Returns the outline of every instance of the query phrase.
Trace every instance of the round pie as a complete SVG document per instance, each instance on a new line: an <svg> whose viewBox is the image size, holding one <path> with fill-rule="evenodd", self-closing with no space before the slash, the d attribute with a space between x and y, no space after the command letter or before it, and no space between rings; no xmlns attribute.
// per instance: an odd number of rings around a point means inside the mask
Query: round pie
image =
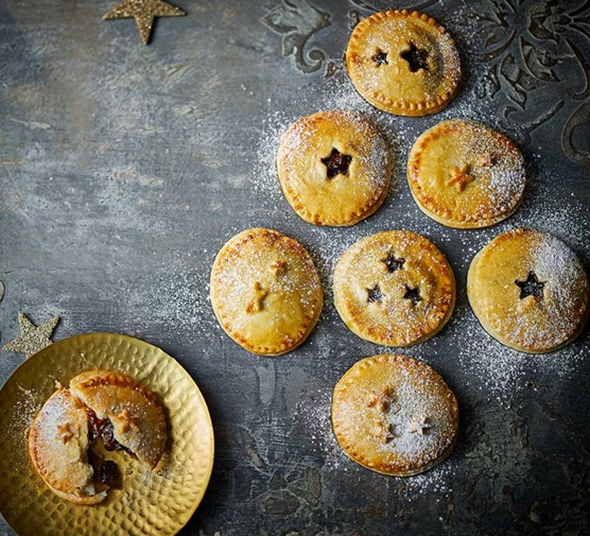
<svg viewBox="0 0 590 536"><path fill-rule="evenodd" d="M407 169L408 180L413 197L422 211L437 222L453 228L478 228L493 225L505 219L515 212L522 200L526 181L524 160L520 151L510 139L481 123L462 120L446 120L424 132L416 141L410 153Z"/></svg>
<svg viewBox="0 0 590 536"><path fill-rule="evenodd" d="M480 251L474 258L468 271L467 292L472 309L486 331L503 344L520 351L535 353L541 353L553 351L571 342L581 331L589 313L589 303L590 289L587 274L573 251L560 240L549 234L531 229L517 229L500 234Z"/></svg>
<svg viewBox="0 0 590 536"><path fill-rule="evenodd" d="M433 18L415 11L397 10L376 13L362 20L353 30L346 52L346 66L353 85L362 96L375 107L397 115L422 116L443 110L456 93L461 79L459 55L451 36Z"/></svg>
<svg viewBox="0 0 590 536"><path fill-rule="evenodd" d="M230 239L219 252L213 264L210 281L212 306L219 323L229 336L248 351L265 355L278 355L291 351L303 342L315 326L323 305L323 294L320 279L312 259L304 247L296 241L275 230L256 228L244 231Z"/></svg>
<svg viewBox="0 0 590 536"><path fill-rule="evenodd" d="M149 469L155 469L164 453L167 439L166 422L164 412L152 391L129 376L111 371L95 370L82 373L71 380L69 389L59 386L58 390L47 400L37 415L29 431L29 454L38 473L55 494L77 504L88 505L100 503L106 498L108 490L120 481L120 474L114 462L105 460L95 447L99 438L105 451L123 450L136 457Z"/></svg>
<svg viewBox="0 0 590 536"><path fill-rule="evenodd" d="M277 158L278 174L283 191L290 205L301 218L312 224L338 226L352 225L374 213L380 206L386 197L390 181L390 156L386 142L376 126L360 113L351 111L332 111L319 113L297 120L282 136Z"/></svg>
<svg viewBox="0 0 590 536"><path fill-rule="evenodd" d="M444 255L434 244L424 237L409 231L387 231L368 236L358 241L345 251L335 268L333 285L335 306L347 327L360 337L375 343L390 346L406 346L422 342L434 336L446 323L450 317L454 306L456 292L454 274Z"/></svg>
<svg viewBox="0 0 590 536"><path fill-rule="evenodd" d="M332 420L335 436L347 455L356 462L376 472L394 476L410 476L424 472L444 460L452 451L457 439L459 423L458 406L456 397L443 380L431 367L420 361L402 355L379 355L363 359L351 367L339 381L334 390L332 408Z"/></svg>

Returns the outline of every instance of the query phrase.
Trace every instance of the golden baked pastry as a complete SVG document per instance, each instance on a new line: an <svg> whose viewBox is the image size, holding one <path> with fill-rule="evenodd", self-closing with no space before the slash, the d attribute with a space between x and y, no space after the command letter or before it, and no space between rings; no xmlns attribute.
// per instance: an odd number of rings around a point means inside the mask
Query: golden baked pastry
<svg viewBox="0 0 590 536"><path fill-rule="evenodd" d="M543 353L555 350L571 342L581 331L589 313L590 288L587 274L574 252L561 241L552 235L531 229L517 229L500 234L481 250L473 259L468 272L467 293L472 309L487 332L503 344L517 350L533 353Z"/></svg>
<svg viewBox="0 0 590 536"><path fill-rule="evenodd" d="M379 355L363 359L351 367L339 381L334 390L332 408L332 420L335 436L347 455L356 462L376 472L394 476L410 476L424 472L444 460L452 451L457 439L459 423L458 406L455 396L440 376L431 367L420 361L402 355Z"/></svg>
<svg viewBox="0 0 590 536"><path fill-rule="evenodd" d="M231 338L250 352L266 355L278 355L291 351L303 342L315 326L323 305L323 294L320 280L312 259L304 247L298 242L277 231L260 228L254 228L240 233L229 240L219 252L212 267L210 285L211 300L214 312L221 326Z"/></svg>
<svg viewBox="0 0 590 536"><path fill-rule="evenodd" d="M131 377L124 374L101 370L82 372L70 381L70 392L92 411L99 421L108 421L112 430L101 434L105 447L109 450L107 443L112 441L112 448L118 450L126 450L134 455L147 467L153 470L158 464L165 450L167 438L166 423L164 412L152 391ZM104 428L104 424L99 424L98 428Z"/></svg>
<svg viewBox="0 0 590 536"><path fill-rule="evenodd" d="M406 346L422 342L434 336L446 323L450 317L454 306L456 290L453 271L442 252L425 237L409 231L387 231L368 236L355 243L344 252L335 269L333 285L335 306L347 327L360 337L375 343L390 346Z"/></svg>
<svg viewBox="0 0 590 536"><path fill-rule="evenodd" d="M120 475L114 462L104 460L98 451L92 450L99 438L105 451L124 450L136 457L145 465L152 470L157 466L165 451L167 435L164 411L150 390L129 376L111 371L94 370L81 373L71 380L69 390L61 387L48 399L36 417L29 431L29 453L36 470L48 486L59 496L77 504L88 505L100 503L106 498L108 489L119 485Z"/></svg>
<svg viewBox="0 0 590 536"><path fill-rule="evenodd" d="M337 226L352 225L374 213L381 205L386 197L390 181L390 156L386 142L376 126L358 111L331 111L318 113L298 120L282 136L277 158L278 174L283 191L290 205L301 218L312 224Z"/></svg>
<svg viewBox="0 0 590 536"><path fill-rule="evenodd" d="M408 158L407 175L412 194L421 210L435 221L447 226L457 228L478 228L493 225L505 219L515 212L522 200L526 181L523 155L512 141L484 124L465 120L446 120L424 132L415 143Z"/></svg>
<svg viewBox="0 0 590 536"><path fill-rule="evenodd" d="M101 503L106 497L106 490L99 491L94 480L95 473L87 455L89 444L89 430L86 409L71 395L69 390L61 388L57 390L46 402L36 417L29 431L29 453L37 472L54 493L65 499L78 504L87 505Z"/></svg>
<svg viewBox="0 0 590 536"><path fill-rule="evenodd" d="M451 36L433 18L415 11L397 10L376 13L362 20L353 30L346 52L346 65L351 81L359 93L373 106L390 113L408 116L421 116L437 112L445 108L456 93L461 79L459 55Z"/></svg>

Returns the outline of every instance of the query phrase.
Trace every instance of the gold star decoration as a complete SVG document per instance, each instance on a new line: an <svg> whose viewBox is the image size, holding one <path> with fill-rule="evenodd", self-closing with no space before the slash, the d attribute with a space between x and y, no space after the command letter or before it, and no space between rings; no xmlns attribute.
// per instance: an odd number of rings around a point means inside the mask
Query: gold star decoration
<svg viewBox="0 0 590 536"><path fill-rule="evenodd" d="M422 417L424 418L414 420L410 425L410 433L416 433L421 436L425 435L432 427L429 423L429 419L426 417Z"/></svg>
<svg viewBox="0 0 590 536"><path fill-rule="evenodd" d="M125 407L117 417L122 421L121 428L122 432L127 432L131 428L136 429L138 420L136 417L132 417L129 413Z"/></svg>
<svg viewBox="0 0 590 536"><path fill-rule="evenodd" d="M465 162L460 168L454 167L450 169L451 177L447 182L447 186L452 186L456 185L459 191L459 192L463 192L465 188L469 183L473 182L474 178L469 173L469 165Z"/></svg>
<svg viewBox="0 0 590 536"><path fill-rule="evenodd" d="M124 18L135 18L140 35L141 40L145 46L148 44L154 23L155 17L174 17L187 15L183 10L162 0L125 0L103 16L103 20L108 20Z"/></svg>
<svg viewBox="0 0 590 536"><path fill-rule="evenodd" d="M6 344L2 349L13 352L26 354L27 359L52 343L51 336L59 321L59 317L54 318L40 326L35 326L24 313L19 313L18 319L20 324L21 336Z"/></svg>
<svg viewBox="0 0 590 536"><path fill-rule="evenodd" d="M254 296L251 301L247 304L246 308L246 312L249 313L259 312L263 310L263 302L268 294L268 290L262 288L261 284L257 281L254 285Z"/></svg>
<svg viewBox="0 0 590 536"><path fill-rule="evenodd" d="M61 435L61 439L64 444L65 444L70 440L72 439L74 434L71 431L69 423L65 423L67 424L62 424L57 426L58 431Z"/></svg>

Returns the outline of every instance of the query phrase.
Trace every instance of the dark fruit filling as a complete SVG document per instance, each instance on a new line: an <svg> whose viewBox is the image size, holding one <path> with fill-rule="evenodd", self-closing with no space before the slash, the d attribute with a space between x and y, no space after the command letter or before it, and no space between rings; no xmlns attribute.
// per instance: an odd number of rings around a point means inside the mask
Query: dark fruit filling
<svg viewBox="0 0 590 536"><path fill-rule="evenodd" d="M322 163L326 166L328 179L333 179L337 174L348 175L349 167L352 160L352 156L340 153L336 148L333 148L330 154L326 157L321 159Z"/></svg>
<svg viewBox="0 0 590 536"><path fill-rule="evenodd" d="M114 462L110 461L104 461L101 466L99 472L99 479L100 483L105 485L111 488L121 488L121 474L118 468Z"/></svg>
<svg viewBox="0 0 590 536"><path fill-rule="evenodd" d="M405 51L400 54L403 59L408 62L409 66L411 72L416 72L421 69L428 70L428 64L427 60L428 56L428 50L418 48L413 42L410 42L410 50Z"/></svg>
<svg viewBox="0 0 590 536"><path fill-rule="evenodd" d="M113 426L109 419L99 419L94 411L87 407L86 412L88 417L90 440L92 442L98 438L102 439L106 451L129 451L114 438L114 431Z"/></svg>

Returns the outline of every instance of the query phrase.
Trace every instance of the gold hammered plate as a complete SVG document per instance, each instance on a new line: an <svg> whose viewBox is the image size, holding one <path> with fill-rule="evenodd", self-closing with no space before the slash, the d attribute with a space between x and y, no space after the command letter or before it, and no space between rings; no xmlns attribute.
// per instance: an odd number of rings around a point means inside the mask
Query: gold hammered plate
<svg viewBox="0 0 590 536"><path fill-rule="evenodd" d="M196 384L178 362L158 348L140 340L119 334L96 333L80 335L54 343L33 356L19 367L0 390L0 510L8 522L20 536L67 535L83 536L174 535L188 522L204 495L212 470L214 454L213 428L205 401ZM169 435L164 462L154 474L122 451L108 456L116 462L123 476L123 489L110 491L108 497L103 503L93 506L79 506L59 498L49 489L37 474L29 458L26 435L33 418L50 395L54 392L56 378L66 386L72 377L83 371L97 368L108 369L131 375L154 391L165 408Z"/></svg>

